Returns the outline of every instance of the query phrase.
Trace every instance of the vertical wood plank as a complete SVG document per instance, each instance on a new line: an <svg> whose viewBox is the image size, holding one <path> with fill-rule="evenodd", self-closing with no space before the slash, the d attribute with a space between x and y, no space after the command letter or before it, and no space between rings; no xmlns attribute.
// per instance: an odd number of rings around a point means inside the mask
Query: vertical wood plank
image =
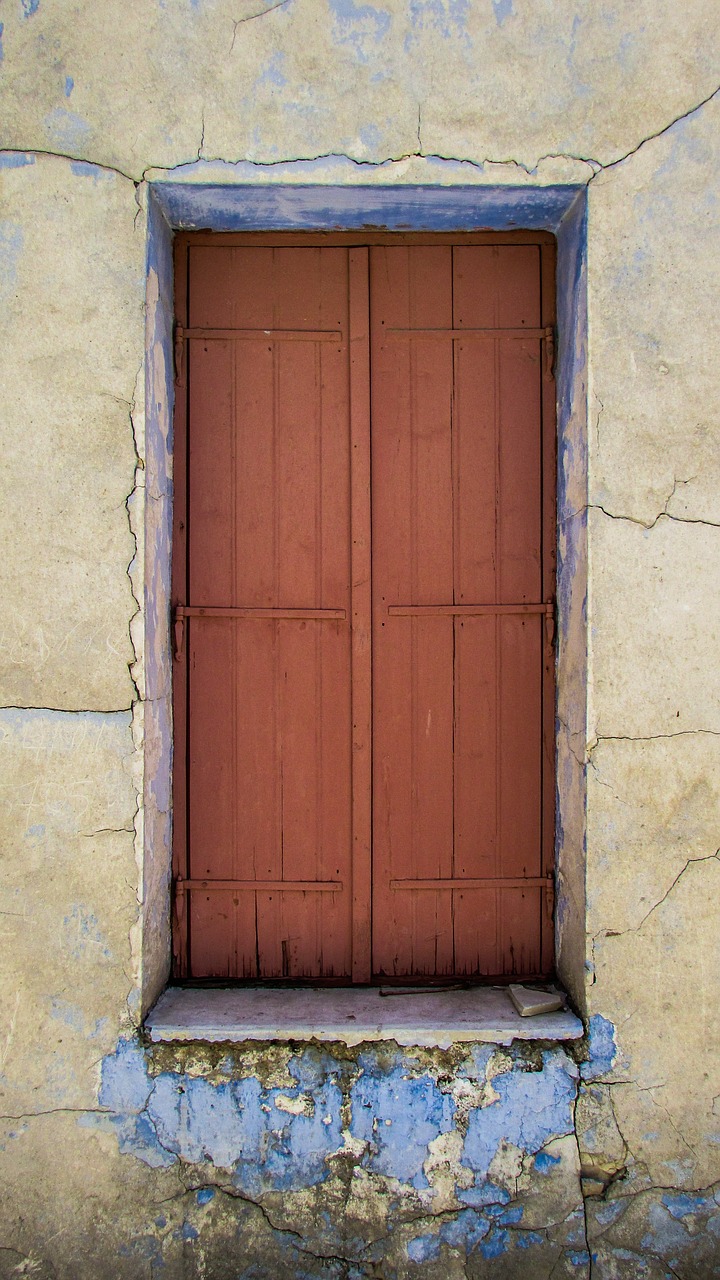
<svg viewBox="0 0 720 1280"><path fill-rule="evenodd" d="M543 807L542 868L552 888L542 894L541 967L542 972L551 972L554 955L554 896L556 749L555 727L556 705L556 671L555 624L545 623L543 651L543 687L542 802ZM543 443L542 461L543 579L543 599L555 601L557 573L557 459L556 384L554 373L555 339L552 344L552 352L547 350L546 339L543 354L542 397L542 421ZM541 322L544 327L554 327L556 320L556 244L541 245Z"/></svg>
<svg viewBox="0 0 720 1280"><path fill-rule="evenodd" d="M174 443L173 468L173 532L171 602L173 607L187 602L187 432L188 428L187 349L178 349L180 375L176 377L173 427ZM187 643L183 643L182 652L172 660L172 681L174 734L173 779L173 844L172 871L174 880L187 877L187 755L188 727L187 723L188 677ZM185 894L176 894L173 905L173 976L180 980L187 976L188 954L188 903ZM180 236L174 246L175 300L175 325L187 326L188 244Z"/></svg>
<svg viewBox="0 0 720 1280"><path fill-rule="evenodd" d="M375 971L398 976L448 974L453 970L452 894L439 888L437 892L388 888L392 878L443 878L452 874L453 822L453 618L398 618L387 615L388 605L442 603L453 598L453 414L451 342L385 336L385 328L451 328L452 318L451 248L432 245L377 248L371 255L373 500L373 634L374 742L373 963Z"/></svg>
<svg viewBox="0 0 720 1280"><path fill-rule="evenodd" d="M371 739L372 692L371 639L371 560L369 262L368 249L349 249L350 429L351 465L351 606L352 646L351 665L352 705L352 975L355 982L369 981L371 974L371 830L372 762Z"/></svg>

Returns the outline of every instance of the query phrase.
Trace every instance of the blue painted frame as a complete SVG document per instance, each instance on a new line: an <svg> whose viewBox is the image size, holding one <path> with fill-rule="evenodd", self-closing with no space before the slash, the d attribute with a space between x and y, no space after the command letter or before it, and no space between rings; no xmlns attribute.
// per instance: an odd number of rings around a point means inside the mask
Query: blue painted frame
<svg viewBox="0 0 720 1280"><path fill-rule="evenodd" d="M153 717L153 753L146 752L146 861L146 918L154 930L152 946L143 941L146 979L141 1003L146 1012L168 980L170 949L169 893L171 840L169 803L172 763L172 738L169 708L171 677L169 612L172 500L170 472L172 452L173 285L172 240L174 230L247 231L396 231L443 232L545 230L556 235L558 247L558 484L558 613L556 849L556 950L558 973L580 1009L584 1008L585 900L585 772L572 741L585 741L586 707L587 303L587 200L584 186L382 185L314 185L276 182L218 184L170 181L149 184L147 253L146 482L148 493L160 503L146 527L146 697L160 709Z"/></svg>

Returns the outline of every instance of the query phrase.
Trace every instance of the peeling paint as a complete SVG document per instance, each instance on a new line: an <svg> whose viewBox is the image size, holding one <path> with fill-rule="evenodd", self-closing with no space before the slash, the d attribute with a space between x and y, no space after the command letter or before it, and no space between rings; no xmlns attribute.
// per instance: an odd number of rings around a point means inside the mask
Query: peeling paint
<svg viewBox="0 0 720 1280"><path fill-rule="evenodd" d="M291 1049L287 1067L292 1090L237 1071L243 1055L215 1050L216 1071L191 1074L179 1066L189 1055L183 1050L176 1069L170 1069L171 1047L157 1055L126 1039L103 1062L97 1111L79 1116L80 1127L115 1133L120 1153L154 1169L179 1165L204 1184L197 1193L197 1205L209 1205L223 1187L275 1214L278 1196L318 1195L324 1184L331 1199L339 1176L359 1186L371 1177L375 1196L388 1196L385 1232L396 1233L404 1257L419 1264L437 1258L444 1247L489 1259L547 1244L547 1237L524 1227L526 1204L556 1195L548 1169L574 1187L574 1207L581 1205L577 1165L561 1145L544 1160L544 1147L572 1133L572 1108L577 1086L577 1067L561 1048L542 1052L469 1046L456 1056L455 1071L448 1077L443 1051L404 1051L373 1046L337 1055L331 1049L308 1046ZM459 1180L450 1203L441 1197L440 1216L435 1220L437 1192L430 1148L455 1134L461 1157L454 1167ZM510 1144L517 1146L517 1174L509 1189L495 1187L488 1176ZM406 1217L413 1204L433 1229L413 1233ZM468 1197L465 1170L470 1170L475 1184ZM573 1248L574 1224L565 1238L564 1248ZM254 1048L258 1064L265 1051Z"/></svg>
<svg viewBox="0 0 720 1280"><path fill-rule="evenodd" d="M613 1068L617 1054L617 1047L615 1037L615 1028L609 1020L598 1014L590 1016L588 1035L589 1061L582 1064L581 1072L584 1080L589 1081L596 1080L608 1074Z"/></svg>

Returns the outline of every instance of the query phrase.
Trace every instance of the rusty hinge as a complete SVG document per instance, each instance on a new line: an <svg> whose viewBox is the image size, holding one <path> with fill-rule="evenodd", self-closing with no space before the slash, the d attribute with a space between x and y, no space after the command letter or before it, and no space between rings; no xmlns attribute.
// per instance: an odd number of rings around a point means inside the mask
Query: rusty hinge
<svg viewBox="0 0 720 1280"><path fill-rule="evenodd" d="M184 618L185 616L183 606L176 606L173 610L173 634L174 638L173 655L175 660L179 661L182 656L184 644L184 633L185 625Z"/></svg>
<svg viewBox="0 0 720 1280"><path fill-rule="evenodd" d="M555 338L555 330L554 326L546 326L544 332L543 349L544 347L544 376L546 380L552 380L554 376L555 354L556 347Z"/></svg>
<svg viewBox="0 0 720 1280"><path fill-rule="evenodd" d="M547 871L545 891L546 905L547 914L551 916L554 908L555 890L554 870Z"/></svg>
<svg viewBox="0 0 720 1280"><path fill-rule="evenodd" d="M556 601L552 599L545 602L545 618L546 638L547 642L550 647L554 645L557 632L556 617Z"/></svg>
<svg viewBox="0 0 720 1280"><path fill-rule="evenodd" d="M182 383L184 369L185 347L185 329L176 321L174 333L174 355L175 377L176 383Z"/></svg>

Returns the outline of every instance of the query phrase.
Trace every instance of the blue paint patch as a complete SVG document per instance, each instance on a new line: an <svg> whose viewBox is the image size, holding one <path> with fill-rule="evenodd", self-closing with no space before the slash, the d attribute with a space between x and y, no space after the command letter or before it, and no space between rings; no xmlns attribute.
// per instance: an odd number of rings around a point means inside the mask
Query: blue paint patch
<svg viewBox="0 0 720 1280"><path fill-rule="evenodd" d="M386 1073L378 1073L376 1062L361 1056L362 1074L351 1090L352 1120L350 1128L352 1136L368 1143L373 1154L365 1162L376 1172L396 1178L419 1189L429 1186L421 1166L427 1158L429 1143L452 1128L454 1103L448 1095L442 1093L430 1076L409 1076L401 1061Z"/></svg>
<svg viewBox="0 0 720 1280"><path fill-rule="evenodd" d="M135 1042L121 1039L114 1053L104 1058L101 1073L101 1083L98 1097L99 1105L109 1111L125 1115L140 1113L145 1107L153 1087L153 1082L148 1074L144 1054Z"/></svg>
<svg viewBox="0 0 720 1280"><path fill-rule="evenodd" d="M516 1241L517 1248L527 1249L535 1245L541 1245L544 1241L543 1236L534 1231L519 1232Z"/></svg>
<svg viewBox="0 0 720 1280"><path fill-rule="evenodd" d="M470 1052L472 1063L472 1067L461 1066L459 1072L460 1078L469 1078L475 1081L483 1081L486 1076L486 1069L495 1051L494 1047L490 1045L471 1045Z"/></svg>
<svg viewBox="0 0 720 1280"><path fill-rule="evenodd" d="M590 1253L586 1250L570 1252L567 1256L573 1267L584 1267L590 1264Z"/></svg>
<svg viewBox="0 0 720 1280"><path fill-rule="evenodd" d="M483 1181L478 1186L465 1190L458 1190L456 1194L457 1198L461 1203L474 1207L479 1207L498 1204L502 1206L510 1201L511 1197L509 1191L494 1184L490 1181Z"/></svg>
<svg viewBox="0 0 720 1280"><path fill-rule="evenodd" d="M662 1196L662 1202L673 1218L680 1220L691 1215L707 1212L708 1206L708 1197L682 1193L677 1194L667 1193ZM709 1203L714 1204L711 1198Z"/></svg>
<svg viewBox="0 0 720 1280"><path fill-rule="evenodd" d="M654 1203L649 1206L648 1217L649 1230L641 1241L642 1248L665 1257L671 1256L675 1253L686 1251L692 1239L681 1220L672 1216L663 1204Z"/></svg>
<svg viewBox="0 0 720 1280"><path fill-rule="evenodd" d="M362 144L368 151L373 151L380 146L382 135L380 130L376 124L370 124L362 127L359 131L359 137Z"/></svg>
<svg viewBox="0 0 720 1280"><path fill-rule="evenodd" d="M469 1114L467 1133L461 1162L475 1172L476 1180L485 1178L494 1157L503 1142L510 1142L524 1152L537 1152L553 1138L572 1132L572 1108L576 1094L575 1067L560 1049L543 1052L543 1067L542 1071L514 1070L493 1079L493 1087L500 1098L487 1107L473 1109Z"/></svg>
<svg viewBox="0 0 720 1280"><path fill-rule="evenodd" d="M69 98L71 94L74 87L74 80L70 75L65 77L64 93L66 98Z"/></svg>
<svg viewBox="0 0 720 1280"><path fill-rule="evenodd" d="M0 64L4 58L4 51L2 42L4 30L4 24L0 22Z"/></svg>
<svg viewBox="0 0 720 1280"><path fill-rule="evenodd" d="M496 22L498 26L502 26L507 19L514 16L513 0L492 0Z"/></svg>
<svg viewBox="0 0 720 1280"><path fill-rule="evenodd" d="M589 1021L588 1040L590 1058L588 1062L583 1064L581 1070L582 1078L587 1081L599 1079L612 1070L617 1056L617 1047L615 1039L615 1026L601 1015L597 1014L591 1017Z"/></svg>
<svg viewBox="0 0 720 1280"><path fill-rule="evenodd" d="M424 1235L411 1240L407 1246L407 1256L412 1262L422 1263L435 1260L440 1256L440 1241L437 1235Z"/></svg>
<svg viewBox="0 0 720 1280"><path fill-rule="evenodd" d="M485 1259L496 1259L506 1252L510 1243L510 1237L507 1231L500 1230L494 1230L480 1245L480 1251Z"/></svg>
<svg viewBox="0 0 720 1280"><path fill-rule="evenodd" d="M21 0L22 9L24 18L28 18L36 13L39 8L40 0Z"/></svg>
<svg viewBox="0 0 720 1280"><path fill-rule="evenodd" d="M542 1173L546 1173L559 1164L561 1160L561 1156L554 1156L545 1151L539 1151L535 1157L534 1166L537 1171Z"/></svg>
<svg viewBox="0 0 720 1280"><path fill-rule="evenodd" d="M403 44L406 53L410 52L418 37L418 32L429 26L445 40L461 40L468 49L471 44L467 31L467 21L471 6L470 0L411 0L410 9L410 19L411 29Z"/></svg>
<svg viewBox="0 0 720 1280"><path fill-rule="evenodd" d="M26 839L37 840L43 839L46 833L46 828L44 824L40 823L41 824L34 824L26 830L24 834Z"/></svg>
<svg viewBox="0 0 720 1280"><path fill-rule="evenodd" d="M471 1209L467 1209L460 1212L455 1219L443 1224L440 1230L440 1238L450 1246L463 1249L467 1253L474 1251L478 1246L489 1234L491 1230L491 1224L481 1215Z"/></svg>
<svg viewBox="0 0 720 1280"><path fill-rule="evenodd" d="M24 169L29 164L35 164L35 156L31 155L28 151L0 151L0 169Z"/></svg>
<svg viewBox="0 0 720 1280"><path fill-rule="evenodd" d="M132 1155L154 1169L168 1167L175 1163L176 1156L164 1150L158 1142L157 1136L146 1114L116 1115L92 1112L81 1115L77 1121L80 1127L114 1133L117 1141L120 1153Z"/></svg>
<svg viewBox="0 0 720 1280"><path fill-rule="evenodd" d="M0 302L8 303L17 286L18 270L24 243L23 231L20 224L10 220L0 220Z"/></svg>
<svg viewBox="0 0 720 1280"><path fill-rule="evenodd" d="M341 1092L335 1081L327 1079L314 1090L314 1115L292 1114L276 1109L274 1101L280 1090L265 1090L256 1078L212 1084L205 1079L164 1072L156 1078L147 1106L147 1116L163 1148L191 1164L210 1160L215 1166L232 1171L234 1184L246 1194L256 1197L270 1190L286 1190L299 1186L316 1185L328 1176L327 1158L343 1146L340 1120Z"/></svg>
<svg viewBox="0 0 720 1280"><path fill-rule="evenodd" d="M93 181L108 180L112 181L114 174L110 171L93 163L82 161L72 161L70 165L71 172L74 176L91 178Z"/></svg>
<svg viewBox="0 0 720 1280"><path fill-rule="evenodd" d="M286 60L285 53L277 49L273 54L260 75L256 83L259 87L266 84L280 88L286 86L289 80L282 70Z"/></svg>
<svg viewBox="0 0 720 1280"><path fill-rule="evenodd" d="M88 141L92 132L91 127L87 121L77 114L62 107L58 107L44 117L44 124L49 140L56 148L68 151L81 149Z"/></svg>
<svg viewBox="0 0 720 1280"><path fill-rule="evenodd" d="M329 0L330 9L333 16L333 34L337 43L350 45L358 61L365 64L369 61L371 54L388 33L392 22L391 14L386 11L369 4L359 4L352 0Z"/></svg>
<svg viewBox="0 0 720 1280"><path fill-rule="evenodd" d="M213 1188L203 1188L198 1191L196 1195L196 1200L199 1205L205 1205L211 1202L215 1196L215 1192Z"/></svg>
<svg viewBox="0 0 720 1280"><path fill-rule="evenodd" d="M595 1219L599 1225L604 1226L610 1225L621 1217L626 1211L628 1204L625 1200L620 1199L601 1205L593 1211Z"/></svg>
<svg viewBox="0 0 720 1280"><path fill-rule="evenodd" d="M188 1241L196 1240L198 1238L199 1234L196 1228L191 1224L185 1221L182 1225L181 1231L182 1239Z"/></svg>

